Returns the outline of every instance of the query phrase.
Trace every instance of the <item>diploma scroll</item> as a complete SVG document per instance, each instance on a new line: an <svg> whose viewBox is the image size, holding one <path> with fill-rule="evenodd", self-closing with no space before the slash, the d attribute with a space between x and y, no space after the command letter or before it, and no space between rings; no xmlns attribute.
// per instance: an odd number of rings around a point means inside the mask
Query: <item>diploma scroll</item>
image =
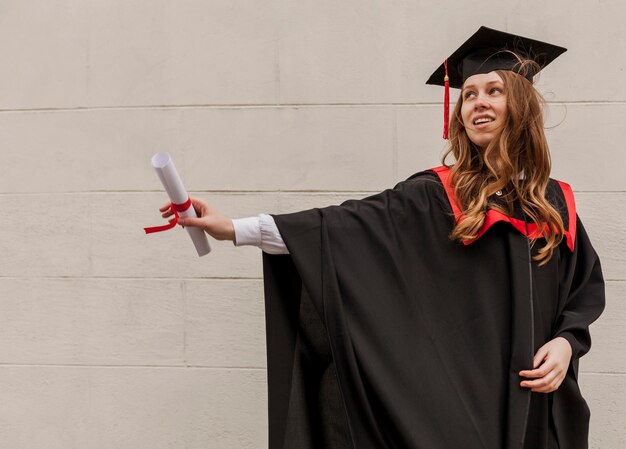
<svg viewBox="0 0 626 449"><path fill-rule="evenodd" d="M184 205L188 203L189 197L180 177L168 152L162 152L154 155L151 160L152 165L163 185L172 203L176 205ZM187 227L186 229L194 245L199 256L203 256L209 253L211 250L206 233L203 229L195 227ZM189 204L186 209L176 208L180 217L198 217L193 207Z"/></svg>

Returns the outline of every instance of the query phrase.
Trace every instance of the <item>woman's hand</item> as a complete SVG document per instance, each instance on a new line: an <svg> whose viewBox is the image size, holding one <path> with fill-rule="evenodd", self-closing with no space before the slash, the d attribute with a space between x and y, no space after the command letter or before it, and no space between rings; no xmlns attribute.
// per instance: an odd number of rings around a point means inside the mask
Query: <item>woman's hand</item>
<svg viewBox="0 0 626 449"><path fill-rule="evenodd" d="M190 197L190 199L198 217L199 218L185 217L179 217L178 224L184 227L187 226L203 228L207 233L217 240L229 240L233 241L235 237L234 228L232 220L222 215L214 208L207 203L197 198ZM174 215L170 207L171 202L167 202L158 210L162 213L162 217L168 219ZM172 222L173 219L168 221Z"/></svg>
<svg viewBox="0 0 626 449"><path fill-rule="evenodd" d="M558 337L548 342L539 349L534 357L533 364L533 370L524 370L519 372L520 376L534 380L525 380L520 383L520 386L530 388L532 392L545 393L549 393L558 389L567 373L572 353L572 349L569 342L564 337Z"/></svg>

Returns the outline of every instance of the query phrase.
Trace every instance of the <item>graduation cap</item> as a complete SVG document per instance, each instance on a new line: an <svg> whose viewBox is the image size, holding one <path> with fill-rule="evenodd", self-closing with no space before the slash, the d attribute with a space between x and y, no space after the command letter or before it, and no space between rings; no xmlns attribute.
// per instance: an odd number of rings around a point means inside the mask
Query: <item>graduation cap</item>
<svg viewBox="0 0 626 449"><path fill-rule="evenodd" d="M515 54L523 58L535 61L539 67L536 71L528 70L521 74L532 82L534 75L567 50L562 47L481 26L478 30L451 55L444 62L430 77L425 84L445 86L444 103L444 139L448 139L449 103L449 87L456 88L461 88L465 80L472 75L486 73L496 70L508 70L519 73L520 61Z"/></svg>

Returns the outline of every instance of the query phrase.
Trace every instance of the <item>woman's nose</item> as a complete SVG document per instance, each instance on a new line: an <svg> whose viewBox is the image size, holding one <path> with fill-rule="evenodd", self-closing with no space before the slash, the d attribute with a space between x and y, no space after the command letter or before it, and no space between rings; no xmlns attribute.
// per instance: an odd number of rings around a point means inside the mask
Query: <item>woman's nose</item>
<svg viewBox="0 0 626 449"><path fill-rule="evenodd" d="M476 109L484 109L490 106L490 105L486 98L482 95L478 95L474 101L474 105Z"/></svg>

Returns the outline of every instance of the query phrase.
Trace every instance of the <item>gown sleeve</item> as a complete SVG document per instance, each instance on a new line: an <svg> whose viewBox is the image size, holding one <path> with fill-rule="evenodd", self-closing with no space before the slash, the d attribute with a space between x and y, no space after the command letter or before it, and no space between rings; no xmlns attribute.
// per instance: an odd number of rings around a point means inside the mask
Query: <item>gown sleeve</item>
<svg viewBox="0 0 626 449"><path fill-rule="evenodd" d="M561 296L559 312L556 322L554 337L563 337L569 342L572 348L572 360L578 359L589 351L591 344L589 325L599 317L605 306L605 299L604 282L599 257L592 246L588 236L580 220L577 215L577 232L575 248L568 261L561 284Z"/></svg>
<svg viewBox="0 0 626 449"><path fill-rule="evenodd" d="M599 259L579 218L576 216L577 233L573 252L567 251L562 252L562 263L564 264L560 280L558 304L553 337L561 336L569 342L572 348L572 355L568 372L559 388L553 393L552 416L557 431L560 448L587 447L590 416L590 410L580 391L578 383L579 358L590 350L591 344L589 325L599 317L605 307L604 283Z"/></svg>

